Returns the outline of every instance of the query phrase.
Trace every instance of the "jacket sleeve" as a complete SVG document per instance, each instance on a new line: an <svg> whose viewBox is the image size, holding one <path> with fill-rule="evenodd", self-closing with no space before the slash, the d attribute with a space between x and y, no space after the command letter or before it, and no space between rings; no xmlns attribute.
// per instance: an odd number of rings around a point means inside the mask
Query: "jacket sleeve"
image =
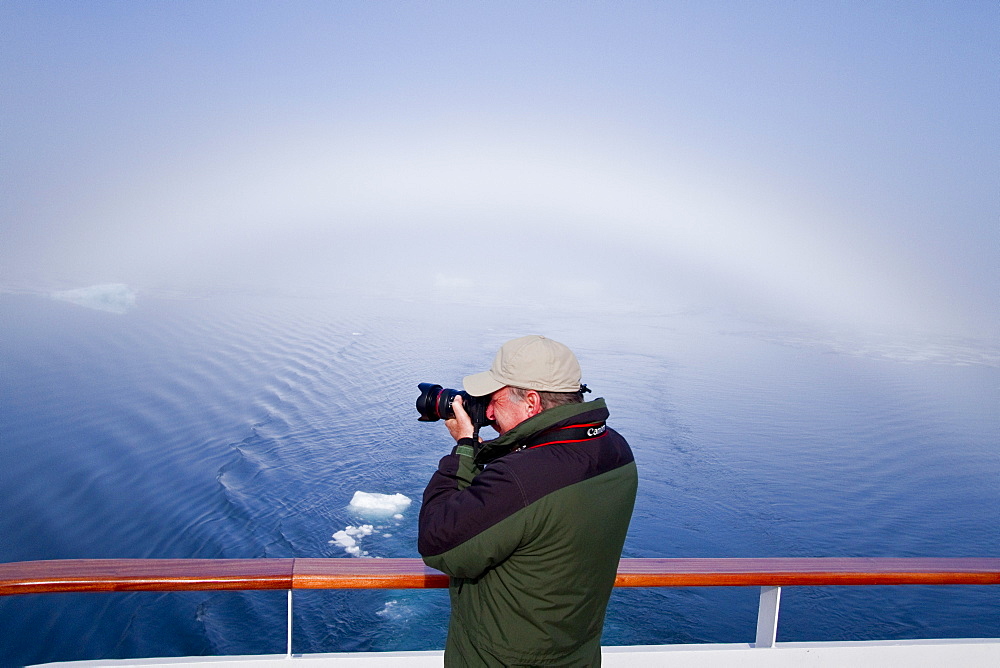
<svg viewBox="0 0 1000 668"><path fill-rule="evenodd" d="M427 565L440 570L453 577L475 578L506 558L520 545L524 530L526 500L517 477L502 462L495 462L476 476L471 448L463 448L461 443L453 453L442 458L424 493L419 519L418 549Z"/></svg>

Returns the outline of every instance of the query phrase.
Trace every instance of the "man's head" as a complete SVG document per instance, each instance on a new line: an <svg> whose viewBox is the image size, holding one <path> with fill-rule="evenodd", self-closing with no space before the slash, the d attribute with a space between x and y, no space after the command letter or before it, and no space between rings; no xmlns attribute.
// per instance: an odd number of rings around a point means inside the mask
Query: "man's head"
<svg viewBox="0 0 1000 668"><path fill-rule="evenodd" d="M463 381L464 389L472 396L492 395L487 410L487 418L494 421L501 434L527 419L549 408L567 403L577 403L582 401L580 366L574 354L564 345L540 335L531 335L509 341L501 347L488 371L466 377Z"/></svg>

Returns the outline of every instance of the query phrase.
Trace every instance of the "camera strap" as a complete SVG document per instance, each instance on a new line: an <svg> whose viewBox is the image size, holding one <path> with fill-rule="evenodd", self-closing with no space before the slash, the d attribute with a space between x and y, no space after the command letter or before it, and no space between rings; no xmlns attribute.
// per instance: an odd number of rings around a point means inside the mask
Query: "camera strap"
<svg viewBox="0 0 1000 668"><path fill-rule="evenodd" d="M536 435L525 443L524 447L528 449L563 443L577 443L592 440L603 437L607 432L606 423L602 421L580 424L569 425L548 430Z"/></svg>

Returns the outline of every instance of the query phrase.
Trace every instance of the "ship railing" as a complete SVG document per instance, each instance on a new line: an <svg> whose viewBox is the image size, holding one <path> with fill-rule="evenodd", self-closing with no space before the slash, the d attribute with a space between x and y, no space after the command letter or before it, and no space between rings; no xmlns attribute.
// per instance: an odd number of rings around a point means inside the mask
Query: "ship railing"
<svg viewBox="0 0 1000 668"><path fill-rule="evenodd" d="M412 589L448 587L448 577L415 558L262 558L258 559L102 559L31 561L0 564L0 595L77 592L262 590L287 590L287 657L292 658L293 591L298 590L339 589ZM755 649L775 646L782 586L877 585L1000 585L1000 558L622 558L619 564L615 587L676 587L751 586L760 587Z"/></svg>

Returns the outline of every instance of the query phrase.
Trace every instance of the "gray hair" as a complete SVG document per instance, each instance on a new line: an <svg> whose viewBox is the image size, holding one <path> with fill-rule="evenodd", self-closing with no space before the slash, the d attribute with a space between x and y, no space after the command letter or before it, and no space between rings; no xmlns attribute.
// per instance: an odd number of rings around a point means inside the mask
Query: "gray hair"
<svg viewBox="0 0 1000 668"><path fill-rule="evenodd" d="M541 400L541 409L546 410L554 407L563 405L583 402L583 392L559 392L537 391ZM526 398L527 394L531 390L509 386L510 392L510 396L519 402L523 402Z"/></svg>

